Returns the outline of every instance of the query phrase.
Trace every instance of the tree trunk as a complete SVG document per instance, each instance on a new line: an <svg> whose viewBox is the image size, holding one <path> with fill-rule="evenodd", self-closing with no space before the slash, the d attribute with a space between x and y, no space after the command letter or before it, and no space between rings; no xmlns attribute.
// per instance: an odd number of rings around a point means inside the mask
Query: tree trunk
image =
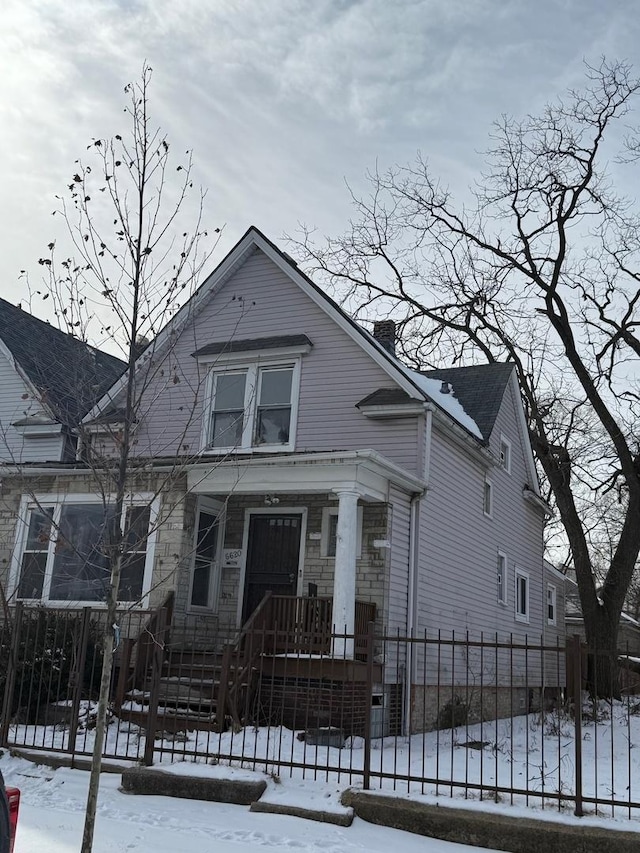
<svg viewBox="0 0 640 853"><path fill-rule="evenodd" d="M584 620L588 650L588 661L587 684L590 694L595 698L620 699L620 691L618 652L617 646L618 642L619 618L613 618L606 610L603 605L598 605L597 609L588 616L584 613Z"/></svg>

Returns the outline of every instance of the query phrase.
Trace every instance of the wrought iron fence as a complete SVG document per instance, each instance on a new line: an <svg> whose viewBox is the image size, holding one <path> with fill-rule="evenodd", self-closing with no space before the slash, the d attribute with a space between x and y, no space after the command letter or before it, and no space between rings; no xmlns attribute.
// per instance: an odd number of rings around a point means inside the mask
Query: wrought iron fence
<svg viewBox="0 0 640 853"><path fill-rule="evenodd" d="M576 637L564 645L501 636L445 634L404 637L373 634L333 635L318 651L313 620L292 630L260 626L242 632L209 627L199 618L180 619L164 610L130 612L121 616L105 756L151 763L208 760L269 772L399 792L470 798L640 819L640 765L633 750L640 741L640 660L628 652L588 652ZM100 677L103 613L95 608L76 611L29 610L18 607L0 629L0 687L4 688L0 734L3 746L64 752L73 758L92 753L96 692ZM619 699L598 699L603 673L614 672Z"/></svg>

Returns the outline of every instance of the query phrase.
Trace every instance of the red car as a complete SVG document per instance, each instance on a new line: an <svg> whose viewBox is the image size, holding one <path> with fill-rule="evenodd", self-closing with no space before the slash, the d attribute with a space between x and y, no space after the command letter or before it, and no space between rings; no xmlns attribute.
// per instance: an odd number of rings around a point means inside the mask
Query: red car
<svg viewBox="0 0 640 853"><path fill-rule="evenodd" d="M18 819L18 815L20 799L20 791L15 788L5 788L4 781L0 771L0 853L13 853Z"/></svg>

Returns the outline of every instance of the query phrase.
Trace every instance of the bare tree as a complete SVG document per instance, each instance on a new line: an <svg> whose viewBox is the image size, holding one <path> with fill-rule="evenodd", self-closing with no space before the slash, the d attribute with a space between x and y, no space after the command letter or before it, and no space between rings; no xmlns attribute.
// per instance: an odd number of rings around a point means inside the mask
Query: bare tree
<svg viewBox="0 0 640 853"><path fill-rule="evenodd" d="M599 649L615 649L620 616L640 548L640 484L638 362L640 351L640 215L625 196L616 193L613 180L636 162L640 148L637 138L620 139L621 118L628 116L640 87L625 62L588 67L586 86L521 121L503 117L494 126L485 174L472 192L472 205L459 207L433 177L421 155L413 165L370 174L371 195L355 199L356 216L347 235L319 245L308 229L293 243L306 266L337 286L349 306L363 319L375 313L396 317L403 332L404 357L422 367L482 360L511 360L516 368L527 413L533 449L558 514L576 574L588 642ZM593 535L603 503L613 497L622 512L609 562L601 578L597 577ZM610 667L598 672L598 690L609 695L617 689Z"/></svg>
<svg viewBox="0 0 640 853"><path fill-rule="evenodd" d="M182 162L174 162L166 137L151 124L148 112L151 68L145 63L140 80L124 87L129 99L125 112L129 130L110 139L94 139L88 149L88 162L78 160L66 195L59 197L56 215L63 220L62 238L49 244L49 254L39 261L48 274L44 287L36 294L52 301L60 325L77 338L96 341L122 354L126 368L110 399L103 400L100 420L82 426L79 442L82 458L104 505L98 524L95 573L107 572L102 594L106 606L101 678L90 783L81 853L91 852L117 629L117 611L124 601L134 604L141 593L136 563L141 543L163 519L148 510L161 493L183 476L189 449L173 432L166 442L174 459L168 462L161 478L149 476L149 463L137 446L136 426L154 401L148 395L161 374L165 383L179 383L184 378L165 350L159 355L158 333L191 295L211 251L201 243L208 235L201 225L203 194L197 195L195 206L189 207L193 187L191 154L187 151ZM59 522L56 540L71 552L80 550L72 535ZM144 479L148 486L145 506L135 508L128 498ZM185 389L185 406L193 404L198 388ZM186 230L181 222L189 210L196 223ZM183 433L190 420L186 412L179 428ZM87 563L87 553L77 554Z"/></svg>

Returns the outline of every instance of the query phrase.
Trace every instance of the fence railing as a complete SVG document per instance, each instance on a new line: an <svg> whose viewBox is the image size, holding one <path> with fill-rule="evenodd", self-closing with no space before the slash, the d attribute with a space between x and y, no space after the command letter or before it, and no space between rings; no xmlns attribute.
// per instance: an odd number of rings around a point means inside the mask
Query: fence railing
<svg viewBox="0 0 640 853"><path fill-rule="evenodd" d="M153 640L131 643L150 623L150 612L123 613L112 681L113 702L104 755L146 762L216 760L276 774L360 784L369 789L478 799L640 819L640 766L633 747L640 742L640 660L628 650L588 652L576 637L563 646L529 638L445 633L409 637L376 635L371 624L366 632L329 637L354 641L336 646L364 651L353 659L330 656L331 642L311 652L302 622L297 633L256 624L247 628L240 643L235 629L208 634L197 622L168 621L165 609L153 616ZM0 683L3 699L0 733L2 745L67 753L74 757L92 753L96 693L100 679L103 614L88 607L80 611L27 610L17 607L11 624L0 626ZM608 671L618 698L597 699ZM136 659L136 648L145 648L145 665Z"/></svg>

